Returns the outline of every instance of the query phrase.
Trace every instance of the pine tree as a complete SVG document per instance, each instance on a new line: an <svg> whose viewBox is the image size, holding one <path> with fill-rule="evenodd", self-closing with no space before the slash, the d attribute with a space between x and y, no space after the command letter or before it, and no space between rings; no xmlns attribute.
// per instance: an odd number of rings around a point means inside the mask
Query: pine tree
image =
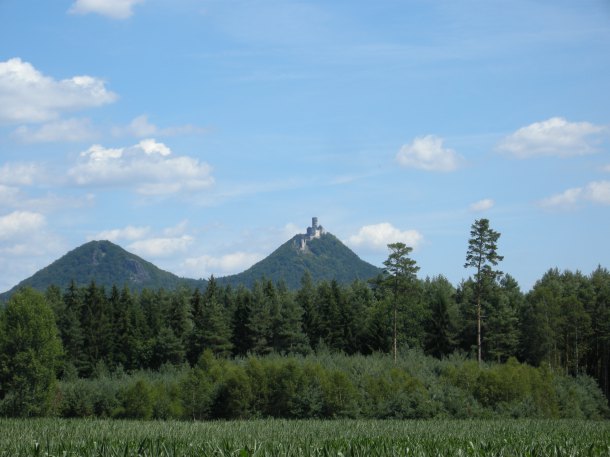
<svg viewBox="0 0 610 457"><path fill-rule="evenodd" d="M479 364L482 360L482 344L481 333L482 311L482 301L485 297L486 292L488 288L502 272L492 269L492 266L496 266L498 262L503 260L503 256L497 255L497 240L501 237L499 233L490 228L489 219L479 219L474 222L471 229L466 259L465 268L471 267L475 269L475 293L477 316L477 350Z"/></svg>
<svg viewBox="0 0 610 457"><path fill-rule="evenodd" d="M279 320L275 330L276 334L275 340L277 344L275 350L280 353L291 353L306 354L310 349L308 339L302 329L302 322L303 310L293 296L287 289L285 283L281 282L278 286L278 301L280 305L279 316Z"/></svg>
<svg viewBox="0 0 610 457"><path fill-rule="evenodd" d="M426 339L425 344L426 352L436 357L442 357L449 354L455 349L457 336L458 324L458 315L457 306L455 302L455 290L446 278L439 276L431 280L427 279L425 283L425 295L429 311L426 326Z"/></svg>
<svg viewBox="0 0 610 457"><path fill-rule="evenodd" d="M407 299L408 294L415 290L416 274L419 269L416 265L416 261L408 257L413 248L407 246L402 242L388 244L390 254L387 260L383 262L385 267L385 275L384 284L391 292L392 307L393 345L393 351L394 363L396 363L398 347L398 313L399 305Z"/></svg>
<svg viewBox="0 0 610 457"><path fill-rule="evenodd" d="M142 367L142 354L144 350L144 341L142 325L144 318L138 305L134 299L127 286L124 286L120 293L116 314L115 329L115 362L122 365L127 370L133 370Z"/></svg>
<svg viewBox="0 0 610 457"><path fill-rule="evenodd" d="M499 363L507 360L508 358L516 355L519 341L518 326L518 315L516 307L511 303L509 295L507 291L504 287L494 286L491 291L487 307L485 313L487 317L484 329L485 329L483 341L485 343L486 351L489 355Z"/></svg>
<svg viewBox="0 0 610 457"><path fill-rule="evenodd" d="M349 332L350 338L347 342L346 352L350 354L357 353L368 353L368 347L367 341L368 335L368 318L375 303L373 292L367 283L363 281L357 280L348 288L346 301L350 318L349 322L350 328Z"/></svg>
<svg viewBox="0 0 610 457"><path fill-rule="evenodd" d="M190 300L191 314L193 323L189 337L188 342L187 358L190 365L194 366L205 349L204 332L205 321L203 305L203 298L198 288L193 293Z"/></svg>
<svg viewBox="0 0 610 457"><path fill-rule="evenodd" d="M82 371L84 363L84 347L83 349L84 338L81 323L81 319L83 303L83 299L81 291L76 285L74 281L72 281L63 296L64 307L62 312L58 317L58 327L63 344L65 363L70 365L78 371Z"/></svg>
<svg viewBox="0 0 610 457"><path fill-rule="evenodd" d="M298 305L303 310L302 323L303 332L305 333L308 339L310 347L315 349L316 345L321 338L320 323L320 317L316 305L316 291L309 271L306 271L301 280L301 286L296 295L296 301Z"/></svg>
<svg viewBox="0 0 610 457"><path fill-rule="evenodd" d="M113 344L112 339L111 314L107 299L105 295L103 287L98 287L93 280L85 291L81 322L83 333L84 362L83 373L86 376L93 374L95 366L100 362L107 364L112 351Z"/></svg>
<svg viewBox="0 0 610 457"><path fill-rule="evenodd" d="M226 357L230 355L232 348L230 327L228 323L223 309L213 295L209 300L204 303L203 324L202 332L204 348L209 349L217 356Z"/></svg>
<svg viewBox="0 0 610 457"><path fill-rule="evenodd" d="M252 336L248 328L248 323L251 318L253 310L252 307L252 296L251 292L242 286L237 291L235 302L236 302L232 320L232 337L231 341L233 345L233 355L245 356L253 347L253 341Z"/></svg>
<svg viewBox="0 0 610 457"><path fill-rule="evenodd" d="M263 290L262 284L258 281L254 283L252 295L252 310L247 323L247 327L252 339L252 352L261 355L267 354L272 351L271 340L271 319L269 306L267 297Z"/></svg>

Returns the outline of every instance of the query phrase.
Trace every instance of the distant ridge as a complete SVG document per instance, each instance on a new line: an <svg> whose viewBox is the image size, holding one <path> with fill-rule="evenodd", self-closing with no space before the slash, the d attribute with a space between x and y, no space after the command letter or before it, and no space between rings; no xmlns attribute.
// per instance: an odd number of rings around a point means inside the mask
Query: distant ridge
<svg viewBox="0 0 610 457"><path fill-rule="evenodd" d="M109 241L90 241L71 251L6 292L0 295L0 301L6 300L19 288L29 286L43 292L51 285L57 285L64 291L73 279L77 285L84 286L95 280L97 285L109 288L115 285L119 287L126 285L133 291L164 288L170 290L182 286L204 289L208 281L182 278L164 270ZM283 281L289 289L299 289L303 275L308 271L314 283L324 280L335 280L344 285L358 279L367 280L380 274L380 269L362 260L339 240L317 223L317 218L313 218L311 227L307 228L306 233L297 235L286 242L267 257L241 273L215 279L220 284L250 287L257 281L264 278L276 282Z"/></svg>
<svg viewBox="0 0 610 457"><path fill-rule="evenodd" d="M108 288L114 285L121 287L126 284L132 291L139 291L145 288L156 289L160 288L173 289L181 285L205 287L206 281L181 278L169 272L160 269L151 263L125 250L119 246L109 241L91 241L71 251L6 292L0 295L0 299L5 299L21 287L28 286L43 292L49 285L56 285L65 290L73 279L78 286L86 285L93 281L97 284Z"/></svg>

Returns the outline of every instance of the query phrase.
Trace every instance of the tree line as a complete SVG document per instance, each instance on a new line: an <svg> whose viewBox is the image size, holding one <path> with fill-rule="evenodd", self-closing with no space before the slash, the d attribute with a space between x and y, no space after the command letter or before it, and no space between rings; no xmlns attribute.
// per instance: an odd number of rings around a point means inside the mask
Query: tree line
<svg viewBox="0 0 610 457"><path fill-rule="evenodd" d="M14 345L24 339L20 329L28 326L23 319L46 316L38 325L49 334L57 333L59 346L55 372L63 379L94 378L101 373L120 371L157 370L167 365L195 367L205 350L219 358L239 358L274 354L303 356L320 352L341 353L348 355L395 354L410 348L439 359L456 353L484 361L504 362L511 358L531 365L574 376L588 374L597 381L605 395L609 395L610 329L610 272L600 266L592 274L551 269L525 295L514 278L493 268L501 258L497 255L495 243L499 236L485 219L474 223L465 266L475 268L475 274L455 287L443 276L418 279L416 262L410 258L411 249L400 243L391 244L385 273L368 282L358 281L343 286L336 281L313 282L308 274L303 275L299 290L291 291L283 283L261 278L252 288L221 286L212 276L205 289L150 290L134 293L125 286L106 289L92 282L86 286L69 285L64 291L53 285L39 298L34 291L24 291L12 299L0 315L0 400L10 394L8 377L18 371L9 355L20 351ZM49 311L35 312L28 308L33 301L43 308L48 305Z"/></svg>
<svg viewBox="0 0 610 457"><path fill-rule="evenodd" d="M195 363L206 348L219 357L277 354L308 354L321 349L348 354L392 353L394 347L393 330L396 325L397 348L420 348L424 353L439 358L458 352L476 357L477 347L476 283L471 278L455 287L443 276L414 280L408 295L395 302L392 288L386 288L382 279L369 284L360 280L345 286L333 281L314 284L306 274L299 290L291 291L269 280L257 281L252 289L217 286L213 277L205 290L144 290L139 295L115 286L108 291L92 282L83 288L72 284L64 292L53 286L45 292L45 301L50 304L63 348L61 372L87 378L100 369L113 370L120 366L127 371L142 369L156 370L165 364ZM590 274L551 269L524 295L515 280L507 273L490 286L482 303L482 350L485 360L502 362L512 357L535 366L545 365L572 375L587 373L595 377L604 391L608 392L608 361L610 347L610 271L600 267Z"/></svg>

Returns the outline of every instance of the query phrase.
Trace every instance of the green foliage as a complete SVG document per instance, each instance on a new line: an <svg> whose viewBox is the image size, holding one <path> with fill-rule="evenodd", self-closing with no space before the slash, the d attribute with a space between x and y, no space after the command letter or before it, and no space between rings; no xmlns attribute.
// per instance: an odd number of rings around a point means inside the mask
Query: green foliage
<svg viewBox="0 0 610 457"><path fill-rule="evenodd" d="M554 373L547 368L536 368L519 363L513 359L504 364L479 365L474 361L454 357L442 361L411 350L395 362L388 355L354 356L335 354L300 356L251 356L245 359L229 360L215 357L210 350L204 352L195 367L172 368L163 372L142 372L101 377L97 379L61 381L57 395L57 413L64 417L89 417L154 418L196 420L223 419L243 419L261 417L288 418L391 418L412 419L435 418L548 418L571 417L598 419L610 417L604 397L590 377L574 378Z"/></svg>
<svg viewBox="0 0 610 457"><path fill-rule="evenodd" d="M587 374L594 377L607 396L610 388L610 273L601 267L589 276L550 269L525 297L509 274L487 283L482 301L482 351L487 360L501 363L471 368L465 360L476 353L476 281L463 281L456 290L443 276L419 281L412 271L394 294L391 275L367 283L357 280L348 285L336 280L315 282L304 274L299 291L291 291L285 283L264 278L254 283L253 289L225 287L212 277L203 293L185 288L136 292L125 286L107 289L94 282L80 288L74 283L64 290L50 286L45 295L66 352L55 367L63 382L48 404L41 402L39 411L23 412L9 406L20 385L1 384L4 414L32 414L55 413L69 417L75 416L176 418L323 417L562 417L571 414L584 417L603 417L608 413L604 398L590 388ZM138 379L145 380L151 394L146 408L138 410L128 395ZM396 322L397 364L393 367L386 355L392 351L393 323ZM176 374L158 383L151 372L139 370L171 371ZM459 383L449 373L458 370L463 378ZM509 362L512 356L531 367ZM180 371L187 361L192 368ZM5 362L12 351L4 351Z"/></svg>
<svg viewBox="0 0 610 457"><path fill-rule="evenodd" d="M38 416L48 414L52 406L54 388L62 350L54 315L44 296L30 288L25 288L12 296L4 310L0 310L0 414L14 416Z"/></svg>

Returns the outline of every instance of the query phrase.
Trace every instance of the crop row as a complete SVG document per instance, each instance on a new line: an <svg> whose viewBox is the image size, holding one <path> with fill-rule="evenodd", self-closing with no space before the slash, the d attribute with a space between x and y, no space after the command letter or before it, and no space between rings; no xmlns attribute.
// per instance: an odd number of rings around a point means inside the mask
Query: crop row
<svg viewBox="0 0 610 457"><path fill-rule="evenodd" d="M495 421L372 421L360 420L308 421L267 420L245 421L179 422L40 419L36 420L2 419L0 423L0 456L65 456L134 456L166 457L189 456L380 456L610 456L610 426L609 422L573 421L501 420Z"/></svg>

